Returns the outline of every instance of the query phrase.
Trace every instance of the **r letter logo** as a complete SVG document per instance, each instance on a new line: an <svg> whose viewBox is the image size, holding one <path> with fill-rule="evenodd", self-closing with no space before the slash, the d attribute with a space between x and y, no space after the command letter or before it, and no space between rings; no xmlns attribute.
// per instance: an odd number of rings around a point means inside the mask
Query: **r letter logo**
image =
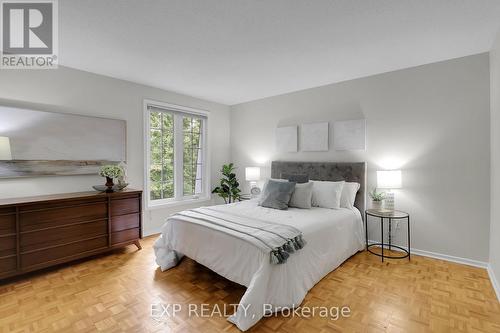
<svg viewBox="0 0 500 333"><path fill-rule="evenodd" d="M5 69L42 69L57 68L57 47L58 41L57 26L57 0L38 0L33 1L7 0L0 0L1 24L1 57L0 68Z"/></svg>

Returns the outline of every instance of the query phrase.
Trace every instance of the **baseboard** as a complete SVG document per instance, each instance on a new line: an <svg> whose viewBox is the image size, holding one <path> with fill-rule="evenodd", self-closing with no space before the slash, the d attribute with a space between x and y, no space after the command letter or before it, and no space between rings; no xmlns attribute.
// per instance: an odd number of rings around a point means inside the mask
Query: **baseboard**
<svg viewBox="0 0 500 333"><path fill-rule="evenodd" d="M500 285L490 264L489 263L487 269L489 276L490 280L495 291L497 298L499 301L500 303Z"/></svg>
<svg viewBox="0 0 500 333"><path fill-rule="evenodd" d="M443 254L422 250L414 248L411 248L411 254L423 256L447 261L472 266L481 268L488 269L489 264L486 262L479 261L471 259L459 257ZM379 241L374 241L370 240L368 244L379 243ZM399 250L396 247L395 250ZM397 243L393 245L398 245Z"/></svg>
<svg viewBox="0 0 500 333"><path fill-rule="evenodd" d="M487 269L488 267L488 263L471 259L453 256L427 251L411 248L412 254L413 254L439 259L456 263L463 264L476 267Z"/></svg>
<svg viewBox="0 0 500 333"><path fill-rule="evenodd" d="M143 237L147 237L153 235L162 233L161 232L161 227L157 227L159 228L143 229Z"/></svg>

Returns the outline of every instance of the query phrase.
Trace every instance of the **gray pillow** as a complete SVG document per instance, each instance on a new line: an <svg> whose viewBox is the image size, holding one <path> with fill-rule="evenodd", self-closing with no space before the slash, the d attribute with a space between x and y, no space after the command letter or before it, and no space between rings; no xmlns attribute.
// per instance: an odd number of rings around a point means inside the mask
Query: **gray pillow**
<svg viewBox="0 0 500 333"><path fill-rule="evenodd" d="M281 176L282 179L286 179L290 181L290 182L303 183L307 183L309 180L309 176L306 174L294 174L282 173Z"/></svg>
<svg viewBox="0 0 500 333"><path fill-rule="evenodd" d="M301 208L306 209L310 209L312 206L313 182L309 182L302 184L296 184L295 188L290 200L289 205L291 207Z"/></svg>
<svg viewBox="0 0 500 333"><path fill-rule="evenodd" d="M269 181L272 180L278 182L288 182L288 180L284 179L269 178L265 183L264 182L263 188L259 197L258 201L258 205L261 205L263 201L265 198L264 194L266 193L266 188Z"/></svg>
<svg viewBox="0 0 500 333"><path fill-rule="evenodd" d="M295 187L296 183L292 182L285 182L279 181L269 180L265 189L260 205L264 207L282 210L288 209L288 205Z"/></svg>

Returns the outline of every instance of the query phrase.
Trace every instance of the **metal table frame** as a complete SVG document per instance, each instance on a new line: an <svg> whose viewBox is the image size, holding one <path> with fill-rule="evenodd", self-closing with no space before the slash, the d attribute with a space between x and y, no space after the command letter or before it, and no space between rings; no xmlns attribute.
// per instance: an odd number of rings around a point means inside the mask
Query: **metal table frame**
<svg viewBox="0 0 500 333"><path fill-rule="evenodd" d="M383 263L384 258L393 259L403 259L408 257L408 260L411 260L411 248L410 225L410 217L408 213L401 212L397 212L402 215L394 215L393 212L375 212L367 210L365 212L365 228L366 246L366 250L371 253L380 257ZM406 249L400 246L394 245L392 243L392 237L391 233L392 227L392 220L397 220L400 219L407 219L407 228L408 248ZM381 230L381 242L379 243L368 244L368 216L380 218ZM389 250L392 250L392 248L396 248L402 251L406 255L400 256L390 256L384 255L384 247L388 247ZM384 219L388 219L389 227L389 243L387 244L384 243ZM369 248L374 246L379 246L381 249L381 254L374 252Z"/></svg>

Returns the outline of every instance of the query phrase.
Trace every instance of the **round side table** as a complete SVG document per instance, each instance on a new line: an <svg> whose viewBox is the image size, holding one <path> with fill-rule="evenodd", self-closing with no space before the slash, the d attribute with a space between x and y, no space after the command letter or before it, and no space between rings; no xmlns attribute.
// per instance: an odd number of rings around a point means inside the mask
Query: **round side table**
<svg viewBox="0 0 500 333"><path fill-rule="evenodd" d="M400 211L387 211L375 209L369 209L365 211L365 226L366 246L366 250L375 255L380 256L383 263L384 258L395 259L403 259L408 257L409 261L411 257L411 253L410 222L410 218L408 213ZM406 249L400 246L394 245L393 246L391 237L392 223L393 220L398 220L401 219L407 219L407 230L408 246ZM368 216L380 218L381 230L381 242L379 243L368 244ZM384 248L387 247L390 251L394 247L401 251L405 254L401 256L390 256L384 255ZM389 232L389 243L387 244L384 243L384 221L386 219L388 220ZM379 246L381 249L381 254L374 252L369 248L374 246Z"/></svg>

